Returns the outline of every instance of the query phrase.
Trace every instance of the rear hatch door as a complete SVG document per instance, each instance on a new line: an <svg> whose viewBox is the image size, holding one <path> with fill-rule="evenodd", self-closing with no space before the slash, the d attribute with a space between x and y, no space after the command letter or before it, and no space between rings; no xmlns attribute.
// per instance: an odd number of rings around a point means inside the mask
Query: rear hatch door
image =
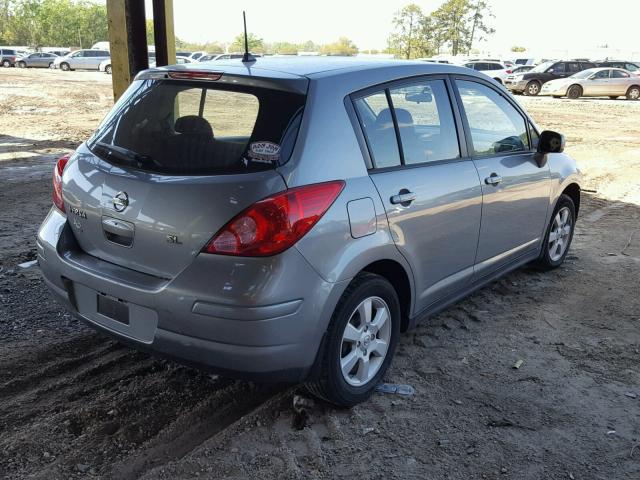
<svg viewBox="0 0 640 480"><path fill-rule="evenodd" d="M66 168L63 177L63 196L70 225L81 249L89 254L115 264L164 278L173 278L188 266L217 231L236 215L255 202L285 189L287 185L275 168L285 162L293 149L305 99L303 92L272 88L268 85L247 85L237 81L231 86L199 81L147 81L135 82L106 118L91 139L80 147Z"/></svg>

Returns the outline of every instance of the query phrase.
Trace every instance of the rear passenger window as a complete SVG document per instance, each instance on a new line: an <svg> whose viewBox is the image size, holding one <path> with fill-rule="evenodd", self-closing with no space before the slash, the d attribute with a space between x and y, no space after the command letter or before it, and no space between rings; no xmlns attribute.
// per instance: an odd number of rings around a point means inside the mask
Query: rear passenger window
<svg viewBox="0 0 640 480"><path fill-rule="evenodd" d="M375 168L383 168L401 165L400 158L393 120L387 99L385 91L381 91L365 97L360 98L355 101L355 107L357 111L365 133Z"/></svg>
<svg viewBox="0 0 640 480"><path fill-rule="evenodd" d="M471 133L474 155L488 155L529 150L529 144L525 120L519 112L503 97L491 88L479 83L461 80L456 81Z"/></svg>
<svg viewBox="0 0 640 480"><path fill-rule="evenodd" d="M443 80L418 81L417 83L389 90L398 124L405 164L415 164L433 161L458 158L460 154L455 124L447 91Z"/></svg>
<svg viewBox="0 0 640 480"><path fill-rule="evenodd" d="M612 77L615 78L627 78L631 76L628 73L621 70L613 70L612 73Z"/></svg>

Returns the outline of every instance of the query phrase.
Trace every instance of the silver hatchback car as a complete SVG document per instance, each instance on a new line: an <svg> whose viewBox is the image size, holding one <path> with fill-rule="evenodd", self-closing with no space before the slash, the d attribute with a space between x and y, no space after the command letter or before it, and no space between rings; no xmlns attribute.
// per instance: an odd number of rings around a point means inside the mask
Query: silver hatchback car
<svg viewBox="0 0 640 480"><path fill-rule="evenodd" d="M261 58L247 65L238 60L157 68L141 72L87 142L56 164L53 175L53 206L38 232L37 249L41 270L55 297L88 324L133 345L228 375L262 381L305 382L310 392L342 406L366 400L389 366L401 332L508 271L531 262L547 269L561 265L571 242L580 203L579 173L573 160L565 154L562 134L541 132L506 90L484 75L462 67L429 63L322 58Z"/></svg>

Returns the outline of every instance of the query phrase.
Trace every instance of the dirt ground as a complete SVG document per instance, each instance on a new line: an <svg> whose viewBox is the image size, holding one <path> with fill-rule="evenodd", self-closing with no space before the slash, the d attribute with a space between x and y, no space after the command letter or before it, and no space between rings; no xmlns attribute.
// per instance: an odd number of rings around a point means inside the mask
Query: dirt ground
<svg viewBox="0 0 640 480"><path fill-rule="evenodd" d="M0 479L132 478L327 479L339 478L432 479L640 479L640 102L601 100L564 100L518 97L541 127L565 132L568 152L576 157L587 181L573 247L563 267L547 274L523 268L483 289L403 337L386 381L414 386L415 395L375 394L369 402L351 409L337 409L317 401L307 408L308 419L292 408L296 387L259 385L223 378L136 352L88 329L51 300L36 268L22 269L16 265L35 258L34 235L51 204L50 175L54 159L86 138L111 105L110 77L96 73L0 69L0 370Z"/></svg>

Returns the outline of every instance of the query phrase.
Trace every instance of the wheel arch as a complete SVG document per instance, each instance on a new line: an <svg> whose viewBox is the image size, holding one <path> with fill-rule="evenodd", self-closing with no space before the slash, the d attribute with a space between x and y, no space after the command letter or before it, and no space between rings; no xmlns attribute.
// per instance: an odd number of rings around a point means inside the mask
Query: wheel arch
<svg viewBox="0 0 640 480"><path fill-rule="evenodd" d="M584 88L579 84L575 83L568 86L566 91L566 95L568 95L569 91L573 88L576 87L580 90L581 96L584 92Z"/></svg>
<svg viewBox="0 0 640 480"><path fill-rule="evenodd" d="M640 82L632 84L628 88L626 94L630 93L629 92L632 88L636 88L640 89Z"/></svg>
<svg viewBox="0 0 640 480"><path fill-rule="evenodd" d="M574 204L575 208L575 214L577 219L580 206L581 192L580 186L576 183L572 183L565 187L561 194L565 194L569 196L572 200Z"/></svg>
<svg viewBox="0 0 640 480"><path fill-rule="evenodd" d="M376 274L388 280L395 290L399 298L401 311L401 332L407 331L409 324L409 319L411 315L412 298L413 298L409 274L402 264L394 260L388 259L383 259L371 263L363 268L360 272L366 272Z"/></svg>

